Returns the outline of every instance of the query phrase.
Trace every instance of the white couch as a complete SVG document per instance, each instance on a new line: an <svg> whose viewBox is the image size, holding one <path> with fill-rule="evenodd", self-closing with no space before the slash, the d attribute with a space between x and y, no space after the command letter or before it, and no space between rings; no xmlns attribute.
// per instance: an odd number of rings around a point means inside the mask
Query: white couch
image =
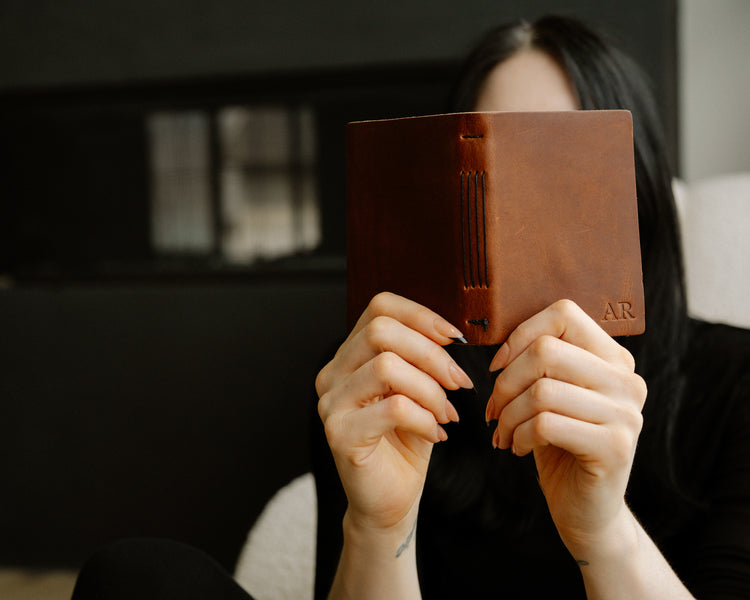
<svg viewBox="0 0 750 600"><path fill-rule="evenodd" d="M689 186L679 183L675 186L682 229L686 276L688 304L691 314L702 319L750 328L750 229L750 172L705 179Z"/></svg>

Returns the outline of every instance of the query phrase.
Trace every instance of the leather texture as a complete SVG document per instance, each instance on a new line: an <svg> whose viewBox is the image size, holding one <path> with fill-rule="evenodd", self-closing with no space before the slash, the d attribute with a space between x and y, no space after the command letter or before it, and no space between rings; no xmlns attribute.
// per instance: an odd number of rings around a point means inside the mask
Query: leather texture
<svg viewBox="0 0 750 600"><path fill-rule="evenodd" d="M632 139L632 117L628 111L601 111L462 113L351 123L346 128L348 323L351 328L374 294L385 290L400 294L431 308L461 329L470 344L501 344L518 324L558 299L572 299L611 335L632 335L644 332L645 320Z"/></svg>

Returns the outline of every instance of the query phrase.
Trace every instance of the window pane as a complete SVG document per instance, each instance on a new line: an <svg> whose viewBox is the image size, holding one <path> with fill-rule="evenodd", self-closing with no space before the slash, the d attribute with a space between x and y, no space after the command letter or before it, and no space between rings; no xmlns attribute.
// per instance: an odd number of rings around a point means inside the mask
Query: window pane
<svg viewBox="0 0 750 600"><path fill-rule="evenodd" d="M214 245L211 212L210 163L210 136L208 115L202 112L186 112L153 113L147 120L150 155L152 224L151 236L153 248L158 254L191 253L209 253Z"/></svg>
<svg viewBox="0 0 750 600"><path fill-rule="evenodd" d="M225 257L232 262L249 262L259 258L272 259L288 254L295 246L293 219L292 183L287 173L255 174L248 175L242 169L225 169L222 176L224 231L222 244Z"/></svg>
<svg viewBox="0 0 750 600"><path fill-rule="evenodd" d="M222 149L222 163L228 167L288 167L293 159L294 148L292 146L293 138L290 129L292 112L284 107L228 107L219 111L219 125Z"/></svg>
<svg viewBox="0 0 750 600"><path fill-rule="evenodd" d="M320 213L316 190L314 117L311 110L285 107L229 107L220 111L218 117L222 162L220 184L223 228L222 253L230 262L249 263L259 259L270 260L314 248L320 241Z"/></svg>

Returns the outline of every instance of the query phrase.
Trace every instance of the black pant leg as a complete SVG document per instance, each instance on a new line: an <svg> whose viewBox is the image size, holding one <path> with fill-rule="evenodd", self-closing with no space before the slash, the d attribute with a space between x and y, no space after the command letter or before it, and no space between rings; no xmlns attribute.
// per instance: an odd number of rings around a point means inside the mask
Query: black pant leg
<svg viewBox="0 0 750 600"><path fill-rule="evenodd" d="M226 570L208 555L190 546L170 540L154 539L129 539L116 542L95 553L85 564L78 577L71 600L252 600L251 596L241 588Z"/></svg>

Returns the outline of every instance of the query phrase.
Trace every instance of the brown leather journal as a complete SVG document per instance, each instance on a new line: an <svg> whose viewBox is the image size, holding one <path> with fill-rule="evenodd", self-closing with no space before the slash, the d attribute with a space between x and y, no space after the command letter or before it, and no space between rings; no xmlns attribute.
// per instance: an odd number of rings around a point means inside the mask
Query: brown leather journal
<svg viewBox="0 0 750 600"><path fill-rule="evenodd" d="M644 332L644 305L635 184L631 113L627 111L600 111L464 113L349 123L346 130L348 318L350 328L376 292L386 290L408 297L436 311L462 330L470 344L500 344L518 324L558 299L572 299L611 335L632 335Z"/></svg>

